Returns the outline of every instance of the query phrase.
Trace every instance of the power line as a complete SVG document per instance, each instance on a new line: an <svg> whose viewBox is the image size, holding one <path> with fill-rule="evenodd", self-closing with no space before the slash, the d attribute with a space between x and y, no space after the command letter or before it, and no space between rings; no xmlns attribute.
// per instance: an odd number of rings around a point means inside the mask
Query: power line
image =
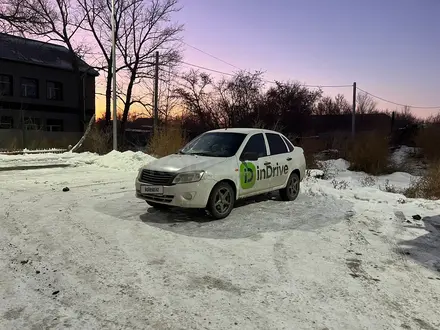
<svg viewBox="0 0 440 330"><path fill-rule="evenodd" d="M231 73L224 72L213 69L208 68L194 64L183 61L180 61L182 64L198 68L200 69L209 71L225 75L230 76L235 76L235 74Z"/></svg>
<svg viewBox="0 0 440 330"><path fill-rule="evenodd" d="M192 48L213 58L230 66L240 70L242 71L246 71L235 65L205 51L199 48L189 44L183 41L179 41L182 43ZM337 88L352 87L352 85L313 85L301 84L301 86L315 88L330 88L334 87ZM214 70L207 68L202 68L206 70L231 76L233 76L233 74L221 72L221 71ZM263 79L264 82L273 84L276 82L269 80ZM185 64L197 67L199 67L198 66L187 63Z"/></svg>
<svg viewBox="0 0 440 330"><path fill-rule="evenodd" d="M237 69L241 71L247 71L229 62L222 59L203 50L199 48L189 44L183 41L178 41L192 48L213 58L228 65ZM201 66L183 61L180 61L180 63L190 66L198 68L204 70L212 72L229 76L235 76L235 74L221 71ZM341 88L352 87L352 85L315 85L301 84L301 86L313 88ZM275 84L277 83L273 80L262 79L262 81L271 84ZM88 53L95 55L101 55L103 54L97 53ZM130 55L132 54L127 54Z"/></svg>
<svg viewBox="0 0 440 330"><path fill-rule="evenodd" d="M388 103L393 104L399 106L408 106L415 109L440 109L440 105L438 106L412 106L399 103L388 100L368 92L358 87L356 89L361 91L373 97ZM197 47L191 45L183 41L180 41L181 43L186 45L217 60L237 69L242 71L246 71L235 65L228 62ZM235 76L235 74L221 71L209 68L186 62L180 60L180 63L190 66L198 68L204 70L212 72L229 76ZM315 88L352 88L353 86L352 84L338 85L318 85L300 84L304 87ZM272 84L276 84L276 82L272 80L262 79L262 81L268 83ZM89 53L97 55L100 54L93 53ZM179 78L183 78L180 75Z"/></svg>
<svg viewBox="0 0 440 330"><path fill-rule="evenodd" d="M237 69L242 70L240 67L235 66L235 65L228 62L220 58L205 51L201 50L201 49L191 45L183 41L179 41L182 43L190 47L213 58L228 65Z"/></svg>
<svg viewBox="0 0 440 330"><path fill-rule="evenodd" d="M378 96L368 92L358 87L357 88L357 89L373 97L388 103L393 104L399 106L403 106L403 107L407 106L411 108L418 109L440 109L440 105L438 106L414 106L406 104L403 104L391 101Z"/></svg>
<svg viewBox="0 0 440 330"><path fill-rule="evenodd" d="M343 85L313 85L303 84L300 86L315 88L345 88L349 87L352 88L353 86L352 84L348 85L349 84Z"/></svg>
<svg viewBox="0 0 440 330"><path fill-rule="evenodd" d="M183 61L180 61L182 64L198 68L204 70L213 72L229 76L235 76L235 74L221 71L201 66ZM353 87L353 85L316 85L300 84L301 86L315 88L336 88ZM272 84L276 84L277 83L273 80L269 80L263 79L264 82Z"/></svg>

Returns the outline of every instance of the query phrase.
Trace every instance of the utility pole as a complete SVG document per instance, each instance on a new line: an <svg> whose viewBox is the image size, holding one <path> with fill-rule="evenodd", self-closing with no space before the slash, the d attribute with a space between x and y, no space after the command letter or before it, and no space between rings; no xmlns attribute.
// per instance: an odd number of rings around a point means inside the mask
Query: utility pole
<svg viewBox="0 0 440 330"><path fill-rule="evenodd" d="M352 110L352 136L353 140L355 136L355 124L356 106L356 92L357 88L356 86L356 82L354 82L353 85L353 93Z"/></svg>
<svg viewBox="0 0 440 330"><path fill-rule="evenodd" d="M112 93L113 99L112 103L113 107L113 150L117 150L117 110L116 83L116 48L115 44L116 42L115 9L115 0L112 0L112 69L113 95Z"/></svg>
<svg viewBox="0 0 440 330"><path fill-rule="evenodd" d="M24 114L23 105L21 104L20 108L21 116L21 120L22 138L22 149L25 149L26 147L26 142L25 125L25 118Z"/></svg>
<svg viewBox="0 0 440 330"><path fill-rule="evenodd" d="M155 72L154 91L154 125L153 129L155 132L158 127L158 93L159 73L159 53L160 52L156 51L155 56Z"/></svg>
<svg viewBox="0 0 440 330"><path fill-rule="evenodd" d="M391 133L393 133L394 126L395 120L395 116L396 112L394 111L392 112L391 123Z"/></svg>

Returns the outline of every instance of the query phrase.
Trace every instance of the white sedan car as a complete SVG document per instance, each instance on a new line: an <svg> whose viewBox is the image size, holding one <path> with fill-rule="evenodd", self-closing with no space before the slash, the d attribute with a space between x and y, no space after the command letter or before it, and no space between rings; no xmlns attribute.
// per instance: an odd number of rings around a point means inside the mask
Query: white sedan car
<svg viewBox="0 0 440 330"><path fill-rule="evenodd" d="M306 164L303 149L294 145L283 135L275 131L249 128L233 128L213 130L202 134L190 142L177 153L152 161L140 169L135 183L137 197L144 200L150 205L157 208L162 208L170 206L207 209L213 218L218 219L227 217L232 210L237 199L245 198L278 190L283 200L292 201L296 199L300 190L300 183L305 175Z"/></svg>

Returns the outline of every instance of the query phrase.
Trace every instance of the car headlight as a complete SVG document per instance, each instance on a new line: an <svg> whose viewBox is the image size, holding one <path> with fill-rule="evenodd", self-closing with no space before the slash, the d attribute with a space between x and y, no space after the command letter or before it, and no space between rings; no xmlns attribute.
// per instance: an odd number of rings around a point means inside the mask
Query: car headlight
<svg viewBox="0 0 440 330"><path fill-rule="evenodd" d="M196 171L192 172L189 172L181 173L176 176L173 181L173 184L187 183L196 182L200 181L202 179L205 172L203 171Z"/></svg>

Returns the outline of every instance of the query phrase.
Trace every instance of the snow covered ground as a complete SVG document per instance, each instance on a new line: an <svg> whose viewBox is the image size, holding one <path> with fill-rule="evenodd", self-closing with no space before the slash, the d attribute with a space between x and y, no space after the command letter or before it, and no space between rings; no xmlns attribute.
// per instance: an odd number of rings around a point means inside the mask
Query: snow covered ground
<svg viewBox="0 0 440 330"><path fill-rule="evenodd" d="M112 153L105 156L89 154L59 154L0 156L0 165L3 169L33 164L63 164L69 167L0 171L0 329L316 329L440 329L439 307L440 299L440 201L408 200L402 195L383 191L406 188L413 178L404 172L376 178L348 171L344 160L326 161L325 180L316 178L321 173L313 170L303 183L302 193L296 202L280 202L276 196L241 202L228 218L220 221L211 221L196 212L158 212L134 197L134 179L139 166L153 159L141 153Z"/></svg>

